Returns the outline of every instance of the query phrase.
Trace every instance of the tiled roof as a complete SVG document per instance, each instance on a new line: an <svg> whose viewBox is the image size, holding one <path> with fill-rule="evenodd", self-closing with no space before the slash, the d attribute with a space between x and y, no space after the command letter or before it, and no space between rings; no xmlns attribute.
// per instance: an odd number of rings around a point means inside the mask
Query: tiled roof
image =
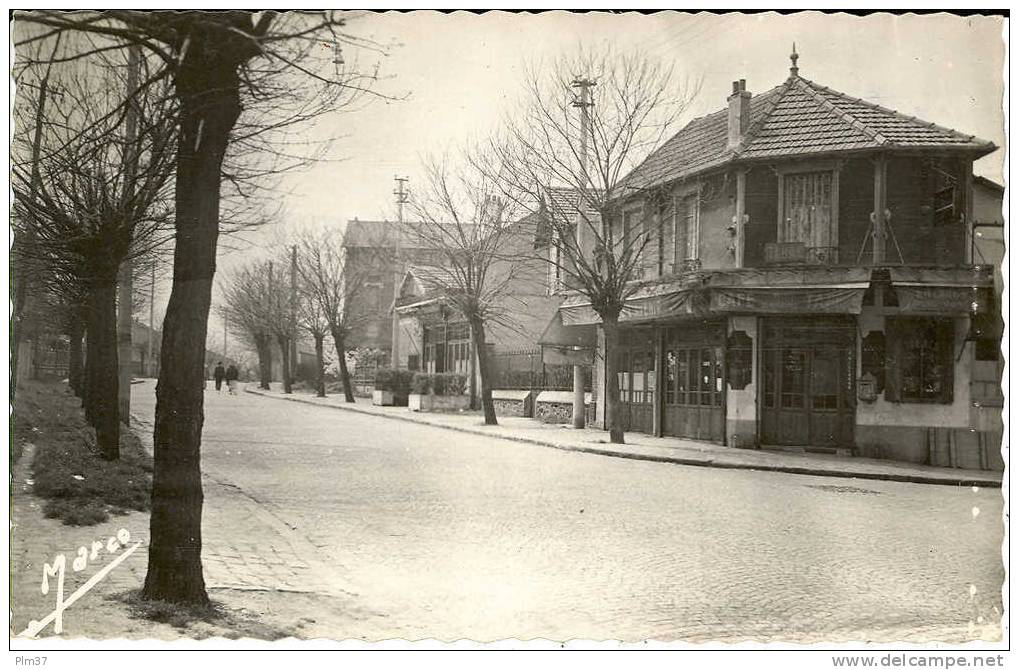
<svg viewBox="0 0 1019 670"><path fill-rule="evenodd" d="M569 222L575 221L577 216L580 212L580 198L577 190L573 188L561 187L553 187L546 190L547 195L545 205L547 211L551 214L553 218L560 217ZM590 219L597 215L597 211L591 208L591 203L585 200L585 216ZM601 193L600 189L597 193Z"/></svg>
<svg viewBox="0 0 1019 670"><path fill-rule="evenodd" d="M716 166L732 158L734 153L726 150L728 126L728 109L694 119L650 156L623 180L624 188L644 188L651 185L671 181ZM780 86L750 99L750 122L752 127L768 112L783 87Z"/></svg>
<svg viewBox="0 0 1019 670"><path fill-rule="evenodd" d="M624 187L643 188L688 176L733 160L767 158L872 149L965 149L983 155L996 149L993 143L921 120L833 90L793 74L783 85L750 99L750 125L742 143L734 150L727 149L728 109L693 120L622 181Z"/></svg>

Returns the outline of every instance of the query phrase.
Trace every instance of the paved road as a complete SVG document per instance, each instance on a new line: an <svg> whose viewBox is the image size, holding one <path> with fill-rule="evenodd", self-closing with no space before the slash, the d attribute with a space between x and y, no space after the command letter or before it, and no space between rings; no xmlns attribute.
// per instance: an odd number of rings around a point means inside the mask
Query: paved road
<svg viewBox="0 0 1019 670"><path fill-rule="evenodd" d="M676 466L565 452L245 394L233 397L207 390L203 468L213 479L232 484L307 542L309 564L322 582L352 594L368 620L380 637L497 639L511 637L690 640L734 639L841 640L960 639L992 634L1001 609L1001 491ZM206 541L235 538L256 553L260 538L244 537L244 524L231 522L251 512L219 509L206 513ZM153 384L135 385L135 412L152 414ZM353 634L337 621L333 636Z"/></svg>

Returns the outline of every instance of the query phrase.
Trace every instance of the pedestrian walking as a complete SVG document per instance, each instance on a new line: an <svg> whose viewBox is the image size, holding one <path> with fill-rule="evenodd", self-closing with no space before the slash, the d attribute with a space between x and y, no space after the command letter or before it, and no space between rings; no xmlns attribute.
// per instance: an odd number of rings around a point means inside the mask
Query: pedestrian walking
<svg viewBox="0 0 1019 670"><path fill-rule="evenodd" d="M221 392L222 383L226 375L226 371L223 366L222 362L218 362L214 370L214 375L215 388L217 392Z"/></svg>
<svg viewBox="0 0 1019 670"><path fill-rule="evenodd" d="M231 363L225 372L228 389L228 393L231 395L236 395L236 388L239 375L237 367Z"/></svg>

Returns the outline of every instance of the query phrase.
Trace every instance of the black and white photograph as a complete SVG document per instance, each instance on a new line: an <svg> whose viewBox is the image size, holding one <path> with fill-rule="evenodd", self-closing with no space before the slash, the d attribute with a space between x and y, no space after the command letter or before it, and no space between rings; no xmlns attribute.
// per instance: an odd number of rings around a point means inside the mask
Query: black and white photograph
<svg viewBox="0 0 1019 670"><path fill-rule="evenodd" d="M1005 667L1010 644L1008 582L1008 10L883 11L497 10L210 8L10 10L9 17L9 667L46 666L46 650L105 649L117 664L116 649L682 650L669 667L754 667L761 656L730 657L737 649L790 654L778 667Z"/></svg>

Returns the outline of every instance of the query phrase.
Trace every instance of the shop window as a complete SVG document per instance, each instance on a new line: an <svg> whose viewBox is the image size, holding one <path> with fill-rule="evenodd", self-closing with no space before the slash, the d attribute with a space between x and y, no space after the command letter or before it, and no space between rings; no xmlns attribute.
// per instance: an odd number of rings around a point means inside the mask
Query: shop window
<svg viewBox="0 0 1019 670"><path fill-rule="evenodd" d="M951 318L888 318L887 323L890 377L887 383L886 398L892 401L908 403L951 403L953 399L954 371L954 325Z"/></svg>
<svg viewBox="0 0 1019 670"><path fill-rule="evenodd" d="M728 358L727 370L728 374L728 385L735 390L743 390L752 380L752 370L753 366L752 355L752 340L745 331L735 331L728 337L728 348L727 352Z"/></svg>

